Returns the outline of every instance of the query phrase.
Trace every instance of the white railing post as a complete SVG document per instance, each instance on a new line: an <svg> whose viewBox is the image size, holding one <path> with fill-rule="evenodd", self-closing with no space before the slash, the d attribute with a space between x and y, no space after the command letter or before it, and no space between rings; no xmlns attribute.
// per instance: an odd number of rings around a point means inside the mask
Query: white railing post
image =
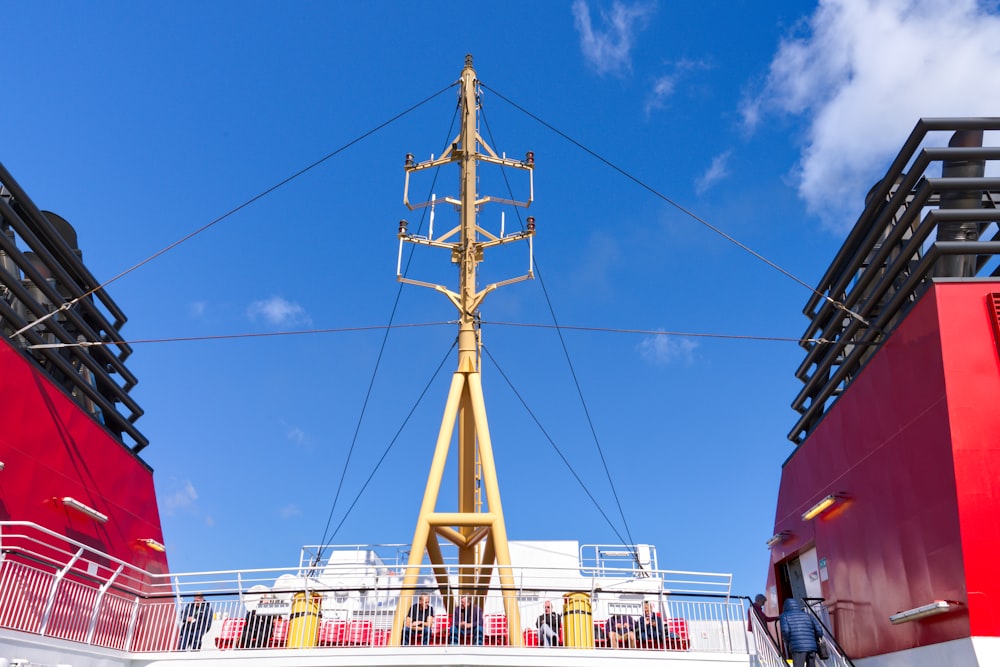
<svg viewBox="0 0 1000 667"><path fill-rule="evenodd" d="M136 595L133 605L132 611L130 617L124 645L129 651L133 650L132 644L135 634L138 616L138 611L140 604L140 599Z"/></svg>
<svg viewBox="0 0 1000 667"><path fill-rule="evenodd" d="M124 565L119 565L116 571L109 577L108 581L101 586L96 597L93 611L84 643L91 644L98 620L102 600L107 590L124 569Z"/></svg>
<svg viewBox="0 0 1000 667"><path fill-rule="evenodd" d="M85 549L80 548L64 567L55 574L50 593L46 601L40 624L39 631L41 635L45 635L54 605L56 596L61 582L70 569L82 555Z"/></svg>

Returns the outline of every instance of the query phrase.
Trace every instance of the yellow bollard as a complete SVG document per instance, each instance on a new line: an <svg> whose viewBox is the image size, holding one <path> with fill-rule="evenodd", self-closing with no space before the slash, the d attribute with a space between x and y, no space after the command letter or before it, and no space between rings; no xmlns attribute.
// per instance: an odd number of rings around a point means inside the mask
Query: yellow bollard
<svg viewBox="0 0 1000 667"><path fill-rule="evenodd" d="M287 648L303 648L316 646L319 626L319 615L322 597L319 593L296 592L293 596L287 638Z"/></svg>
<svg viewBox="0 0 1000 667"><path fill-rule="evenodd" d="M586 592L572 592L564 594L563 622L564 646L578 648L594 648L594 631L590 595Z"/></svg>

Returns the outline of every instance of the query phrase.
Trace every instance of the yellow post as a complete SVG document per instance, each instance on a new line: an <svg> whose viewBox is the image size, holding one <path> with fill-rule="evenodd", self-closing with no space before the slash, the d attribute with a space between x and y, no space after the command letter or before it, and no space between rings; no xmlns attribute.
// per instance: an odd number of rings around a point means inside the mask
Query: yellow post
<svg viewBox="0 0 1000 667"><path fill-rule="evenodd" d="M319 593L302 591L294 593L290 612L287 642L287 648L305 648L317 646L319 622L319 616L322 598Z"/></svg>
<svg viewBox="0 0 1000 667"><path fill-rule="evenodd" d="M572 592L564 594L563 625L564 643L566 647L581 648L591 648L595 645L590 595L586 592Z"/></svg>

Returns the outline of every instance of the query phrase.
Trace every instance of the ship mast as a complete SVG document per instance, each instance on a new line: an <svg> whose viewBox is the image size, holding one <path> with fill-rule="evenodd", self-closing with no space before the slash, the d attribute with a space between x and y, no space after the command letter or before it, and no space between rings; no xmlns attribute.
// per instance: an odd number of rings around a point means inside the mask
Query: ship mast
<svg viewBox="0 0 1000 667"><path fill-rule="evenodd" d="M399 222L400 261L404 242L449 249L459 269L458 291L396 274L399 281L434 289L446 295L459 312L458 365L452 380L419 513L393 626L392 642L399 643L403 622L414 596L425 553L428 557L441 593L450 606L456 600L449 594L485 596L495 569L504 595L510 645L521 645L519 613L516 597L509 596L515 585L481 381L481 348L479 307L486 295L498 287L533 278L531 245L534 234L534 218L528 217L525 231L494 234L477 225L478 209L490 201L525 207L531 205L532 184L526 201L476 196L479 162L527 171L530 184L534 163L534 154L529 152L524 161L498 156L477 132L478 84L471 55L467 55L461 76L459 98L462 130L443 156L416 164L411 153L406 156L404 202L410 210L445 202L457 207L461 224L434 238L433 226L427 237L408 233L406 221ZM485 249L520 240L529 241L528 273L477 289L477 271ZM419 204L409 203L409 177L420 170L456 162L460 168L459 198L446 197ZM437 500L457 424L458 488L457 511L437 512ZM458 575L457 590L451 585L442 555L439 537L458 547ZM477 481L482 482L487 508L485 512L477 500Z"/></svg>

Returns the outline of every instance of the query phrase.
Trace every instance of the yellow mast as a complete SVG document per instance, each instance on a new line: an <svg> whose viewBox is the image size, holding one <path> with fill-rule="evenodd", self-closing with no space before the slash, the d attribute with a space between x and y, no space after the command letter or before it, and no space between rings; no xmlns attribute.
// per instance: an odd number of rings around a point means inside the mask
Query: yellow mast
<svg viewBox="0 0 1000 667"><path fill-rule="evenodd" d="M491 201L526 207L531 204L531 196L524 202L492 197L478 198L476 190L479 161L527 171L530 180L534 164L532 152L523 161L498 156L477 133L478 87L471 55L467 55L460 83L459 104L462 117L460 134L443 156L417 164L407 154L404 202L411 210L436 203L410 204L408 198L410 174L421 170L456 162L460 168L459 199L446 197L441 200L457 207L461 224L437 237L411 235L404 220L399 224L400 256L403 242L449 249L459 268L459 291L397 275L401 282L432 288L446 295L459 311L458 367L453 376L418 517L399 602L393 622L392 643L399 644L403 622L413 598L425 552L434 572L440 591L450 606L453 601L449 594L484 595L495 567L504 596L510 645L521 645L520 622L500 493L481 382L481 342L479 326L479 306L488 293L501 286L533 278L530 258L527 274L495 283L477 292L477 270L486 248L526 239L530 246L534 231L534 219L529 217L526 231L495 235L477 225L477 208ZM458 504L456 512L436 512L440 488L456 424L458 459ZM444 565L439 536L457 546L459 563L457 589L453 589ZM487 510L483 512L477 501L477 455Z"/></svg>

